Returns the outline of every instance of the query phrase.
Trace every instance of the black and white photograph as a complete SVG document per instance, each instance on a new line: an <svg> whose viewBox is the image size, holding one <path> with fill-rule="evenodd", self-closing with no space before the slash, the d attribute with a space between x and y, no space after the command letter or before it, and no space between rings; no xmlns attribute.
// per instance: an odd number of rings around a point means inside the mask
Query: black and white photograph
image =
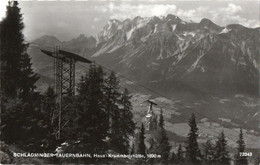
<svg viewBox="0 0 260 165"><path fill-rule="evenodd" d="M254 0L52 0L0 0L0 7L0 101L1 108L0 141L0 164L64 164L157 165L260 165L260 40L260 0Z"/></svg>

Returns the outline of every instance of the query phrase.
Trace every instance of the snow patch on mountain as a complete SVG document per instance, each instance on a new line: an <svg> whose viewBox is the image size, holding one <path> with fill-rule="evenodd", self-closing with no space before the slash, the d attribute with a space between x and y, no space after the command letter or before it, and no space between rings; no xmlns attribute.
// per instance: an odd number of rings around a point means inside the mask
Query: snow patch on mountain
<svg viewBox="0 0 260 165"><path fill-rule="evenodd" d="M162 53L163 49L161 47L160 52L160 53L157 59L158 60L163 59Z"/></svg>
<svg viewBox="0 0 260 165"><path fill-rule="evenodd" d="M181 37L182 36L176 35L178 39L178 40L183 41L185 39Z"/></svg>
<svg viewBox="0 0 260 165"><path fill-rule="evenodd" d="M230 32L232 30L225 27L219 34L226 33Z"/></svg>
<svg viewBox="0 0 260 165"><path fill-rule="evenodd" d="M224 104L227 102L228 102L232 101L229 99L221 99L220 98L219 103Z"/></svg>
<svg viewBox="0 0 260 165"><path fill-rule="evenodd" d="M147 40L151 34L150 32L148 35L141 38L140 40L143 42L147 41Z"/></svg>
<svg viewBox="0 0 260 165"><path fill-rule="evenodd" d="M172 31L174 32L176 28L176 24L172 25Z"/></svg>
<svg viewBox="0 0 260 165"><path fill-rule="evenodd" d="M128 31L126 33L127 40L129 40L131 37L134 31L147 25L147 24L150 20L152 18L141 18L139 17L134 19L136 19L136 23L135 21L133 25L132 23L132 28Z"/></svg>
<svg viewBox="0 0 260 165"><path fill-rule="evenodd" d="M258 115L258 112L257 112L252 116L255 117Z"/></svg>
<svg viewBox="0 0 260 165"><path fill-rule="evenodd" d="M202 72L204 73L205 71L204 67L201 67Z"/></svg>
<svg viewBox="0 0 260 165"><path fill-rule="evenodd" d="M194 37L196 33L192 31L190 32L184 32L183 34L185 37L189 35L192 35L190 36Z"/></svg>
<svg viewBox="0 0 260 165"><path fill-rule="evenodd" d="M90 57L96 57L107 52L109 49L109 47L110 49L112 45L113 47L113 43L109 43L111 44L105 45Z"/></svg>
<svg viewBox="0 0 260 165"><path fill-rule="evenodd" d="M256 107L257 105L257 104L253 102L249 102L243 101L244 106L249 107Z"/></svg>
<svg viewBox="0 0 260 165"><path fill-rule="evenodd" d="M201 50L200 55L199 57L198 55L198 58L196 60L191 66L188 70L188 74L189 73L195 69L197 67L200 60L204 55L204 54Z"/></svg>
<svg viewBox="0 0 260 165"><path fill-rule="evenodd" d="M198 63L199 62L201 57L197 58L196 60L191 66L188 70L188 73L195 69L197 67Z"/></svg>
<svg viewBox="0 0 260 165"><path fill-rule="evenodd" d="M238 98L243 98L246 97L242 94L237 94L233 97Z"/></svg>
<svg viewBox="0 0 260 165"><path fill-rule="evenodd" d="M231 122L231 119L223 118L217 118L223 122Z"/></svg>
<svg viewBox="0 0 260 165"><path fill-rule="evenodd" d="M119 48L123 46L120 45L116 45L116 46L112 48L112 49L108 51L108 53L112 53L113 52Z"/></svg>
<svg viewBox="0 0 260 165"><path fill-rule="evenodd" d="M155 24L154 33L156 33L158 29L157 30L158 24Z"/></svg>
<svg viewBox="0 0 260 165"><path fill-rule="evenodd" d="M140 28L146 25L147 25L147 23L152 19L150 18L138 18L136 22L136 26L135 24L136 28L136 29Z"/></svg>
<svg viewBox="0 0 260 165"><path fill-rule="evenodd" d="M135 28L131 28L133 29L130 29L130 31L126 32L127 41L128 40L131 38L132 34L135 30Z"/></svg>

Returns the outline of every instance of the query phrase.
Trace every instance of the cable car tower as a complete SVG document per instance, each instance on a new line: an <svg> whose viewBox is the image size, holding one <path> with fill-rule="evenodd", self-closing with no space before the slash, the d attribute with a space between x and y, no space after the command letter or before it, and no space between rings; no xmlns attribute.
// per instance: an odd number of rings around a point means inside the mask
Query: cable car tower
<svg viewBox="0 0 260 165"><path fill-rule="evenodd" d="M61 129L68 123L64 121L62 119L62 112L68 108L69 104L69 103L64 102L63 99L66 96L71 96L75 95L75 62L91 63L91 61L76 54L67 51L61 50L59 46L55 46L54 50L53 52L41 49L41 52L53 58L54 58L54 66L55 88L55 93L57 96L58 109L53 112L52 119L52 123L54 126L56 134L56 138L59 139L61 138ZM58 120L58 122L54 122Z"/></svg>

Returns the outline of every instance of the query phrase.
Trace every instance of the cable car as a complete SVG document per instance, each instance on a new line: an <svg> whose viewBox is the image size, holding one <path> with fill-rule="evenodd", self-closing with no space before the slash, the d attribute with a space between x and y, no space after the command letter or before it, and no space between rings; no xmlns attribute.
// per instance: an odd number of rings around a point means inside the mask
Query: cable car
<svg viewBox="0 0 260 165"><path fill-rule="evenodd" d="M156 129L157 125L157 115L154 114L153 109L153 105L157 105L157 104L150 100L146 100L150 103L149 104L147 113L145 117L145 129L149 131L153 131L152 130Z"/></svg>

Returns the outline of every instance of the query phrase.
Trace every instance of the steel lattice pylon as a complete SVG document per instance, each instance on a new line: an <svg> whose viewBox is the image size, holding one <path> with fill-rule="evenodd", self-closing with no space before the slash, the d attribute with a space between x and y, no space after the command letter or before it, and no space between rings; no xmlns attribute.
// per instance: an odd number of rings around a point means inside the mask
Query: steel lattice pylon
<svg viewBox="0 0 260 165"><path fill-rule="evenodd" d="M55 89L56 93L60 93L60 95L67 95L71 96L75 94L75 60L76 59L67 57L64 55L59 53L59 47L55 47L54 56L57 58L54 58L54 63L55 69L54 67L55 73Z"/></svg>
<svg viewBox="0 0 260 165"><path fill-rule="evenodd" d="M55 89L55 93L57 97L58 108L54 110L52 117L52 125L56 134L56 138L59 139L61 138L61 130L68 122L63 120L62 115L63 112L69 107L70 103L63 101L64 97L68 96L72 96L75 95L75 63L78 61L87 63L91 63L91 61L84 58L78 55L62 50L61 51L59 46L55 46L54 51L52 52L44 50L40 50L44 53L54 58L54 67Z"/></svg>
<svg viewBox="0 0 260 165"><path fill-rule="evenodd" d="M66 122L62 119L62 112L66 110L65 109L69 107L69 103L65 102L63 102L64 97L67 96L73 96L75 93L75 59L73 58L68 57L60 53L60 48L56 45L54 52L54 63L55 69L54 67L55 85L55 92L57 95L58 109L56 113L55 112L52 114L58 114L58 126L55 129L55 125L54 128L57 133L56 139L60 139L61 133L61 127L65 126ZM53 117L56 118L57 120L57 117Z"/></svg>

